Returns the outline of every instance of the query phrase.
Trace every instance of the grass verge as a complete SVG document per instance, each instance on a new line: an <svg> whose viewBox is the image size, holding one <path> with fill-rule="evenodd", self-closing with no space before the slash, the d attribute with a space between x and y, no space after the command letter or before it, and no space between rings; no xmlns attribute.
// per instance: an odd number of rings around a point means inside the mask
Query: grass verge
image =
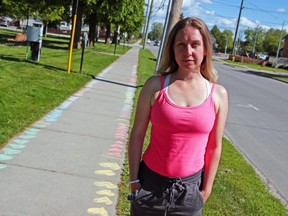
<svg viewBox="0 0 288 216"><path fill-rule="evenodd" d="M229 141L223 138L223 149L222 156L218 172L216 177L212 195L211 196L205 205L203 215L216 216L231 215L256 216L287 215L287 209L282 205L280 201L271 195L267 187L254 171L254 170L239 153ZM137 79L137 86L139 86L136 91L133 113L131 117L131 127L134 120L135 110L138 96L142 86L147 78L152 75L155 67L155 58L153 54L147 50L140 49ZM117 214L121 216L129 215L130 204L127 199L127 194L130 192L127 184L128 180L128 162L126 157L124 165L124 169L122 175L122 180L119 186L119 197L117 210ZM145 141L144 146L147 147L148 143L149 132L148 131Z"/></svg>
<svg viewBox="0 0 288 216"><path fill-rule="evenodd" d="M264 66L253 64L246 63L234 62L230 60L225 60L226 63L232 64L238 67L249 67L258 70L264 70L277 73L278 72L284 73L284 75L277 75L279 74L257 72L257 74L259 74L263 76L271 78L285 82L287 82L288 84L288 70L283 69L279 68L274 68L266 66Z"/></svg>
<svg viewBox="0 0 288 216"><path fill-rule="evenodd" d="M27 48L25 44L20 45L10 44L4 38L10 38L16 35L16 32L8 31L0 29L0 101L0 149L4 146L7 141L20 132L54 108L61 104L67 98L78 90L110 64L115 61L118 57L114 55L110 45L100 44L103 48L113 55L107 55L95 52L96 47L89 47L85 49L82 72L82 74L79 73L82 50L73 50L71 69L71 73L67 75L68 49L69 39L48 37L43 39L43 45L39 62L35 62L26 60L26 54ZM126 52L130 48L126 46L122 53Z"/></svg>

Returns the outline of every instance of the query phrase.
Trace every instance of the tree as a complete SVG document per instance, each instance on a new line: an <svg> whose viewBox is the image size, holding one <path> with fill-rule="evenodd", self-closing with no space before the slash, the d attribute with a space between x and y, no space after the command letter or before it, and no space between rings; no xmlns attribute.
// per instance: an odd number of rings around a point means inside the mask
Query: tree
<svg viewBox="0 0 288 216"><path fill-rule="evenodd" d="M226 51L225 50L226 44L226 39L227 41L227 48L226 52L229 52L229 50L232 50L233 40L233 32L230 30L225 29L225 31L224 29L222 35L221 44L219 45L220 47L222 52Z"/></svg>
<svg viewBox="0 0 288 216"><path fill-rule="evenodd" d="M46 26L50 22L57 20L61 20L61 18L65 10L65 5L69 4L71 0L64 0L60 1L54 0L38 0L36 5L34 0L20 0L16 1L12 0L3 0L1 7L1 8L5 9L6 13L16 17L20 19L24 19L29 18L29 16L40 18Z"/></svg>
<svg viewBox="0 0 288 216"><path fill-rule="evenodd" d="M254 44L257 33L258 32L254 30L249 28L250 29L247 29L244 31L245 37L244 45L246 50L252 51L253 49Z"/></svg>
<svg viewBox="0 0 288 216"><path fill-rule="evenodd" d="M210 32L211 32L212 36L215 38L217 46L216 44L216 48L218 47L219 43L221 43L222 38L223 40L221 33L221 32L217 26L218 25L214 25Z"/></svg>
<svg viewBox="0 0 288 216"><path fill-rule="evenodd" d="M162 36L163 28L163 26L164 28L163 23L158 22L154 22L152 25L152 29L148 36L151 40L157 40L155 39L161 40Z"/></svg>
<svg viewBox="0 0 288 216"><path fill-rule="evenodd" d="M276 55L278 47L279 39L281 32L281 30L277 29L270 28L265 34L263 42L263 49L270 55ZM283 35L288 34L284 32L285 33L281 35Z"/></svg>
<svg viewBox="0 0 288 216"><path fill-rule="evenodd" d="M118 26L123 31L128 32L128 34L134 33L135 31L140 30L143 24L144 18L144 0L135 0L131 1L127 0L90 0L88 8L92 9L88 12L89 20L89 27L91 28L92 25L98 24L102 25L106 27L106 38L105 42L110 44L110 36L112 31L118 34ZM91 42L95 38L90 38ZM90 36L94 36L91 33Z"/></svg>

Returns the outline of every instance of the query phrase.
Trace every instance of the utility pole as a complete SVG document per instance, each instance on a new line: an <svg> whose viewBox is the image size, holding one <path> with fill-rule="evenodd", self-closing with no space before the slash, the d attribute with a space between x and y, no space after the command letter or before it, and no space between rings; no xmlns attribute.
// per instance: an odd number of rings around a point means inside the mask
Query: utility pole
<svg viewBox="0 0 288 216"><path fill-rule="evenodd" d="M228 40L228 36L224 34L225 40L226 40L225 47L225 56L227 52Z"/></svg>
<svg viewBox="0 0 288 216"><path fill-rule="evenodd" d="M259 25L258 25L256 30L256 34L254 40L254 42L253 51L251 52L255 53L255 50L258 36L259 29Z"/></svg>
<svg viewBox="0 0 288 216"><path fill-rule="evenodd" d="M244 7L243 8L244 0L242 0L241 2L240 11L239 9L239 14L238 18L237 23L235 34L232 48L232 55L236 54L235 53L235 48L237 37L239 25L241 17L242 10Z"/></svg>
<svg viewBox="0 0 288 216"><path fill-rule="evenodd" d="M150 10L149 10L147 23L146 27L145 36L144 38L143 49L145 49L147 37L148 37L148 32L150 20L152 12L154 0L151 0ZM149 0L148 2L147 11L149 7Z"/></svg>
<svg viewBox="0 0 288 216"><path fill-rule="evenodd" d="M277 52L276 59L278 59L279 55L280 47L282 39L282 35L284 26L284 20L283 22L282 27L279 40Z"/></svg>
<svg viewBox="0 0 288 216"><path fill-rule="evenodd" d="M170 13L168 22L167 35L168 35L176 23L179 21L182 10L182 8L183 0L172 0L172 7Z"/></svg>
<svg viewBox="0 0 288 216"><path fill-rule="evenodd" d="M158 54L156 65L156 70L155 70L156 72L158 68L162 57L163 48L165 44L167 35L169 34L175 24L179 21L182 9L182 6L183 0L169 0L168 5L166 16L165 23L163 31L162 38Z"/></svg>
<svg viewBox="0 0 288 216"><path fill-rule="evenodd" d="M143 49L145 49L146 45L147 38L148 32L148 21L149 7L150 0L148 0L148 3L144 5L148 6L147 7L146 12L146 19L144 27L143 36L144 34Z"/></svg>

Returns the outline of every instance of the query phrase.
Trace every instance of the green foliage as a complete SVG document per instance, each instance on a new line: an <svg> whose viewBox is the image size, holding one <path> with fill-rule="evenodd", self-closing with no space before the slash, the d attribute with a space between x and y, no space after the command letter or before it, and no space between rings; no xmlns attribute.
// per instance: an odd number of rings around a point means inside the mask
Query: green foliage
<svg viewBox="0 0 288 216"><path fill-rule="evenodd" d="M217 42L219 40L221 36L221 32L217 26L218 25L214 25L212 29L211 28L211 33L214 37L216 40Z"/></svg>
<svg viewBox="0 0 288 216"><path fill-rule="evenodd" d="M119 24L124 32L128 32L129 34L134 33L136 34L141 31L141 29L144 23L144 9L143 4L144 6L144 0L136 0L132 1L126 1L126 5L124 8L124 14L123 18L124 18Z"/></svg>
<svg viewBox="0 0 288 216"><path fill-rule="evenodd" d="M271 55L276 55L278 47L279 39L280 41L281 30L275 29L271 28L273 29L269 29L266 33L263 40L263 49ZM283 38L287 33L285 31L282 35ZM282 42L282 37L281 40Z"/></svg>
<svg viewBox="0 0 288 216"><path fill-rule="evenodd" d="M6 10L6 13L10 15L10 16L14 16L19 18L22 19L26 19L28 15L29 16L33 16L42 19L44 22L47 21L61 20L61 18L64 12L65 6L65 5L69 4L70 0L64 0L60 1L52 0L38 0L36 4L34 0L20 0L16 1L12 0L3 0L3 6Z"/></svg>
<svg viewBox="0 0 288 216"><path fill-rule="evenodd" d="M217 26L216 24L211 30L212 37L213 36L216 40L216 44L219 46L215 48L219 51L224 52L226 44L226 36L227 38L227 49L232 48L233 40L233 34L231 30L229 30L225 29L222 33Z"/></svg>
<svg viewBox="0 0 288 216"><path fill-rule="evenodd" d="M152 40L161 40L164 26L163 27L163 23L157 22L156 22L152 24L152 29L150 33L149 31L148 38L150 38Z"/></svg>
<svg viewBox="0 0 288 216"><path fill-rule="evenodd" d="M89 14L93 14L98 23L102 23L106 25L107 23L111 23L115 24L116 28L119 26L121 27L121 31L132 33L136 32L140 30L143 24L144 18L144 0L124 0L126 1L120 0L89 0Z"/></svg>

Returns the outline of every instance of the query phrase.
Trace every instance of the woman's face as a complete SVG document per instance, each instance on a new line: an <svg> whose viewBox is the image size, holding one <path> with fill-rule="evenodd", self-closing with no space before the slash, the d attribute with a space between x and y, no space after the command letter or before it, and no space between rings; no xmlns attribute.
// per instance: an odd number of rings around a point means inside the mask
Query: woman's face
<svg viewBox="0 0 288 216"><path fill-rule="evenodd" d="M206 53L203 42L203 40L202 36L200 32L197 28L190 26L188 26L178 31L175 38L173 46L175 57L175 59L178 65L179 66L178 71L185 71L189 72L194 71L200 72L200 67Z"/></svg>

